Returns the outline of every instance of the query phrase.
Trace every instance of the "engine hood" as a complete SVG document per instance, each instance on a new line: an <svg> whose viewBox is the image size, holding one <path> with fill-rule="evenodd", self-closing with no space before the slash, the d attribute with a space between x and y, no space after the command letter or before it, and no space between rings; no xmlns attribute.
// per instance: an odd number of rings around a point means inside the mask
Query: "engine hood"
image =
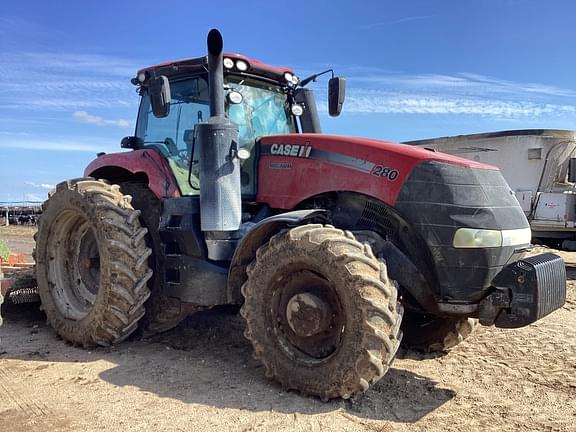
<svg viewBox="0 0 576 432"><path fill-rule="evenodd" d="M372 139L320 134L292 134L269 136L259 139L258 201L269 203L272 207L289 209L293 208L305 199L321 193L336 191L353 191L374 197L394 207L398 195L403 185L415 167L426 162L432 162L474 170L498 171L498 168L454 156L417 147Z"/></svg>
<svg viewBox="0 0 576 432"><path fill-rule="evenodd" d="M261 139L261 145L270 145L274 144L283 145L282 151L284 156L289 156L286 145L292 151L294 145L306 145L311 147L310 151L312 155L314 150L323 150L377 164L382 162L382 158L401 161L405 163L411 160L416 163L424 161L436 161L465 167L495 170L499 168L455 156L418 147L386 141L365 138L323 134L289 134L268 136ZM274 150L278 151L278 146Z"/></svg>

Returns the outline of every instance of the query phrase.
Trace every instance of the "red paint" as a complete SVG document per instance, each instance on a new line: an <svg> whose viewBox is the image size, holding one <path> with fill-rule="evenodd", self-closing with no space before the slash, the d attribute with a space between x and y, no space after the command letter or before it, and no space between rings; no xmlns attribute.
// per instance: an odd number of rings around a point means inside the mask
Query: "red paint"
<svg viewBox="0 0 576 432"><path fill-rule="evenodd" d="M144 149L128 152L107 154L99 157L92 161L86 168L84 174L86 176L92 176L98 170L102 168L120 168L128 171L133 174L141 173L146 174L149 180L148 185L150 190L159 198L177 197L181 196L176 180L168 163L157 151L149 149Z"/></svg>
<svg viewBox="0 0 576 432"><path fill-rule="evenodd" d="M399 171L393 181L344 166L337 165L333 162L313 159L263 154L259 162L259 179L257 201L269 205L274 208L292 209L304 200L318 194L334 191L352 191L372 196L394 207L399 192L407 177L416 165L425 161L438 161L474 169L498 170L497 168L454 156L426 150L418 147L362 138L313 134L294 134L264 137L261 141L261 145L284 144L311 145L315 150L322 150L340 154L363 160ZM271 162L285 163L290 165L292 169L273 169L269 166Z"/></svg>
<svg viewBox="0 0 576 432"><path fill-rule="evenodd" d="M239 59L243 60L247 62L252 66L260 69L281 74L288 72L293 73L293 69L285 67L277 67L269 65L258 60L249 58L243 55L234 53L225 53L223 57L228 57L234 59Z"/></svg>
<svg viewBox="0 0 576 432"><path fill-rule="evenodd" d="M232 53L224 53L223 56L236 60L245 60L253 69L280 74L287 72L293 73L292 68L282 67L277 67L266 64L258 60L250 58L240 54ZM206 57L198 57L196 58L182 59L164 62L159 64L147 67L142 69L137 73L149 71L154 69L169 66L179 66L207 64Z"/></svg>

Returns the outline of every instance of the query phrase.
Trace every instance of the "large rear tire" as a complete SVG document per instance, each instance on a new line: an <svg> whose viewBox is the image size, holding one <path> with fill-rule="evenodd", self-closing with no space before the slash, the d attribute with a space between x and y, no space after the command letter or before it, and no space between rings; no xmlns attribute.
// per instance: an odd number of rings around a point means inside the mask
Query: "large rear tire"
<svg viewBox="0 0 576 432"><path fill-rule="evenodd" d="M151 294L145 304L146 314L140 322L141 334L146 335L167 331L175 327L189 315L189 309L183 308L181 303L178 299L170 298L164 295L163 276L165 271L164 266L164 252L159 230L161 211L161 202L144 183L132 182L122 182L121 187L122 192L132 197L131 205L141 212L139 220L142 226L148 228L147 244L152 249L152 253L147 263L154 272L148 283Z"/></svg>
<svg viewBox="0 0 576 432"><path fill-rule="evenodd" d="M87 347L99 345L105 346L122 341L134 331L145 312L143 305L150 293L147 284L152 274L147 262L152 250L146 245L145 237L148 231L140 225L139 218L140 212L131 206L130 197L122 194L118 186L91 179L80 179L59 183L43 206L43 213L39 221L35 253L38 290L48 321L58 334L69 342Z"/></svg>
<svg viewBox="0 0 576 432"><path fill-rule="evenodd" d="M397 286L388 279L385 264L376 258L368 245L358 242L352 234L330 226L314 225L303 225L278 234L257 251L256 258L248 267L248 279L241 289L245 300L240 312L247 322L245 335L252 343L255 355L265 366L267 376L275 379L288 389L296 389L305 394L315 395L325 400L338 397L348 398L358 392L364 391L384 375L395 356L401 337L402 306L397 302Z"/></svg>
<svg viewBox="0 0 576 432"><path fill-rule="evenodd" d="M447 317L440 317L432 315L420 314L412 312L405 312L402 327L404 336L402 342L402 347L425 352L442 352L447 351L459 344L469 336L473 331L478 321L471 318Z"/></svg>

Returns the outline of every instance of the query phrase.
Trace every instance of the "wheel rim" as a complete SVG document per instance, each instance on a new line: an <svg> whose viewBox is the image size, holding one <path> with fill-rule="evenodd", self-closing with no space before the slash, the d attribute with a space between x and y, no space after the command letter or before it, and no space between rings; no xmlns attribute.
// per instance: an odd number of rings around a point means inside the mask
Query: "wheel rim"
<svg viewBox="0 0 576 432"><path fill-rule="evenodd" d="M95 234L87 218L76 211L68 210L62 212L56 219L51 227L48 242L48 279L50 284L52 298L56 306L65 317L72 320L80 320L89 314L96 301L100 282L100 252Z"/></svg>
<svg viewBox="0 0 576 432"><path fill-rule="evenodd" d="M297 362L308 364L323 363L335 354L340 346L345 326L345 321L340 299L331 282L321 275L306 269L288 272L275 278L276 282L272 288L272 299L268 313L269 322L274 322L273 331L279 345L287 355Z"/></svg>

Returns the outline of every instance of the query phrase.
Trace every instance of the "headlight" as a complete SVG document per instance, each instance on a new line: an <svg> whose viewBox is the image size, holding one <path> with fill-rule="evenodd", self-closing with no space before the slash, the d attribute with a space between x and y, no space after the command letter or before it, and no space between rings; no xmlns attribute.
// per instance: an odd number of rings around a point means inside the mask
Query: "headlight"
<svg viewBox="0 0 576 432"><path fill-rule="evenodd" d="M294 76L293 74L289 72L285 72L284 75L283 74L285 80L290 83L293 83Z"/></svg>
<svg viewBox="0 0 576 432"><path fill-rule="evenodd" d="M502 235L503 239L502 242L502 246L514 246L519 245L530 244L531 240L531 228L523 228L525 229L507 230L502 231Z"/></svg>
<svg viewBox="0 0 576 432"><path fill-rule="evenodd" d="M223 60L223 64L225 68L229 69L233 68L234 64L233 60L229 58L224 58Z"/></svg>
<svg viewBox="0 0 576 432"><path fill-rule="evenodd" d="M294 116L300 116L303 114L304 110L303 106L298 104L295 104L291 106L291 111Z"/></svg>
<svg viewBox="0 0 576 432"><path fill-rule="evenodd" d="M238 104L242 103L243 99L243 98L242 94L236 91L230 91L227 95L228 102L231 104Z"/></svg>
<svg viewBox="0 0 576 432"><path fill-rule="evenodd" d="M245 61L241 60L237 60L236 63L236 68L240 71L244 72L248 69L248 65Z"/></svg>
<svg viewBox="0 0 576 432"><path fill-rule="evenodd" d="M250 158L251 154L249 150L245 148L240 148L239 150L238 148L237 155L238 159L243 160L241 161L246 160Z"/></svg>
<svg viewBox="0 0 576 432"><path fill-rule="evenodd" d="M517 229L513 230L491 230L468 228L460 228L455 233L453 241L453 247L458 248L485 248L507 246L513 246L530 244L531 236L531 232L530 228Z"/></svg>
<svg viewBox="0 0 576 432"><path fill-rule="evenodd" d="M502 235L501 231L495 230L488 230L465 228L459 228L454 235L453 246L456 248L475 248L496 247L500 247L502 244Z"/></svg>

